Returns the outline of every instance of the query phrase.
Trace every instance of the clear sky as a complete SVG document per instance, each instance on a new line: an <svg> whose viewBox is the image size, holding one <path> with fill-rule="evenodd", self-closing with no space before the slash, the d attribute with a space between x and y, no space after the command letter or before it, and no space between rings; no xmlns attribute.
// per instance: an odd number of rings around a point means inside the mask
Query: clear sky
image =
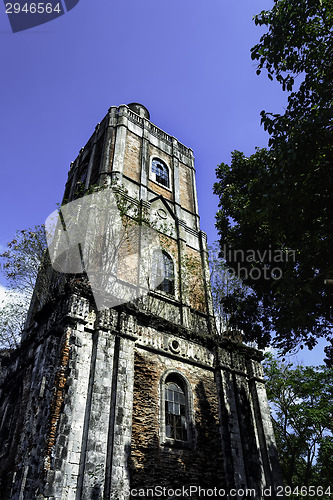
<svg viewBox="0 0 333 500"><path fill-rule="evenodd" d="M43 223L61 199L70 162L75 158L111 105L141 102L149 109L152 122L193 149L196 160L198 195L202 229L207 232L210 244L218 237L213 226L218 200L212 193L216 166L222 162L229 163L231 150L238 149L250 156L256 146L267 146L268 136L260 126L260 110L281 112L287 98L278 85L269 81L266 75L257 76L249 49L258 42L263 30L253 24L253 15L274 5L272 0L210 0L206 1L192 0L81 0L70 12L46 24L13 34L2 3L0 7L1 80L0 137L1 192L0 203L0 250L17 230Z"/></svg>

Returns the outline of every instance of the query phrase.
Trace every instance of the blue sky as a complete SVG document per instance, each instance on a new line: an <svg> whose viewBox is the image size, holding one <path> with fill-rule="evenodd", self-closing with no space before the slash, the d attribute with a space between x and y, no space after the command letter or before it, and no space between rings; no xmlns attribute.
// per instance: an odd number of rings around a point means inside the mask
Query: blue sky
<svg viewBox="0 0 333 500"><path fill-rule="evenodd" d="M271 0L234 0L230 2L219 0L170 0L166 1L146 0L80 0L77 6L65 15L39 27L13 34L4 7L0 5L1 78L0 151L1 180L0 217L0 245L5 245L16 230L42 223L61 200L70 162L74 159L110 106L124 104L135 101L143 103L148 109L155 124L193 149L196 160L198 195L202 229L207 232L210 244L218 237L213 226L218 200L212 193L216 166L222 162L229 163L231 150L238 149L250 156L256 146L267 146L268 136L260 126L260 110L281 112L287 98L278 85L269 81L266 75L257 76L249 51L264 31L252 22L253 15L274 5Z"/></svg>

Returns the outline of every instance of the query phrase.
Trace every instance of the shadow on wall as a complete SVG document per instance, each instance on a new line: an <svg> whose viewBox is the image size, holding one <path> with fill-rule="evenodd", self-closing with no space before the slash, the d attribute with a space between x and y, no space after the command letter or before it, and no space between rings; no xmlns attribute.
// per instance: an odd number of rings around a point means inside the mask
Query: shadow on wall
<svg viewBox="0 0 333 500"><path fill-rule="evenodd" d="M12 488L13 476L16 465L16 452L20 438L24 423L24 412L27 399L23 397L23 382L20 378L18 381L12 381L13 387L6 387L0 400L0 454L0 500L6 500L10 498L10 493Z"/></svg>
<svg viewBox="0 0 333 500"><path fill-rule="evenodd" d="M90 494L90 500L101 500L102 496L102 493L100 485L97 485L93 487Z"/></svg>
<svg viewBox="0 0 333 500"><path fill-rule="evenodd" d="M248 392L248 386L242 385L237 388L236 392L238 411L237 410L239 422L241 438L243 450L245 471L248 483L248 487L255 489L261 484L262 465L259 461L260 453L259 453L255 430L258 422L254 422L253 417L250 400L250 396ZM266 449L261 450L266 453Z"/></svg>

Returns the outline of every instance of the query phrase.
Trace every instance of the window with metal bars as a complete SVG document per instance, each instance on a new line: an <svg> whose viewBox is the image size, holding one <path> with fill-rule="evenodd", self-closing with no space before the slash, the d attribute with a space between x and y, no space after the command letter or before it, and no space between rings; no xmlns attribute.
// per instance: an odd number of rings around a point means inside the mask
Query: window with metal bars
<svg viewBox="0 0 333 500"><path fill-rule="evenodd" d="M166 437L179 441L188 441L188 430L187 432L188 425L187 418L186 397L185 390L182 383L178 378L173 377L167 379L165 385L165 433Z"/></svg>
<svg viewBox="0 0 333 500"><path fill-rule="evenodd" d="M170 187L169 176L169 170L165 163L160 160L156 158L152 160L152 171L155 175L155 178L156 182L168 188Z"/></svg>

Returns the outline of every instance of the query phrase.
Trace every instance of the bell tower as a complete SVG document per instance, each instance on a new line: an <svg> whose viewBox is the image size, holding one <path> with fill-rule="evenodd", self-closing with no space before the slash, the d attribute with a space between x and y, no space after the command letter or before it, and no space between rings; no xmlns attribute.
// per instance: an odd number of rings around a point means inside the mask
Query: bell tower
<svg viewBox="0 0 333 500"><path fill-rule="evenodd" d="M209 281L206 236L200 229L193 153L190 149L152 123L147 109L142 104L132 103L110 109L70 167L63 200L64 207L97 189L112 190L140 215L158 236L161 253L151 274L161 276L157 285L135 300L99 310L87 282L77 275L60 277L56 295L51 298L38 292L37 284L20 349L1 360L0 424L4 438L0 441L1 467L1 488L6 498L16 499L83 500L130 499L138 496L198 498L204 496L262 499L262 488L271 488L271 499L276 497L276 487L280 482L273 434L260 362L262 354L234 340L218 336L215 327ZM130 266L121 278L135 284L136 274ZM57 276L53 273L50 280L54 283Z"/></svg>
<svg viewBox="0 0 333 500"><path fill-rule="evenodd" d="M108 114L96 128L94 133L71 166L65 190L64 200L70 203L76 196L77 191L83 193L93 186L110 186L120 190L121 196L126 197L133 206L140 205L148 216L150 224L160 232L166 276L164 282L155 292L155 312L179 325L188 327L197 322L201 322L201 328L211 332L213 327L213 313L211 299L209 292L209 273L208 269L206 236L200 229L193 152L177 140L151 123L148 110L142 104L132 103L127 106L111 107Z"/></svg>

